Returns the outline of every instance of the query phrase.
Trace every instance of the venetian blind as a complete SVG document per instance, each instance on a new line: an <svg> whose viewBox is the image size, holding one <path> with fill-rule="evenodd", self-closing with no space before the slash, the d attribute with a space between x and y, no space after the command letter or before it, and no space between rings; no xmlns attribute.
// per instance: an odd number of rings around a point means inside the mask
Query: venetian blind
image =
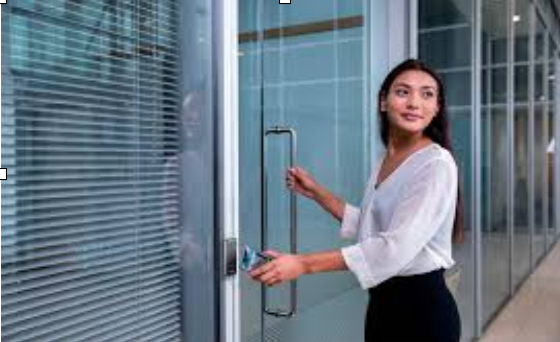
<svg viewBox="0 0 560 342"><path fill-rule="evenodd" d="M180 341L180 283L178 253L178 171L175 159L178 148L177 113L178 102L176 1L166 0L16 0L2 6L2 167L8 168L8 180L2 182L2 339L13 342L34 341Z"/></svg>

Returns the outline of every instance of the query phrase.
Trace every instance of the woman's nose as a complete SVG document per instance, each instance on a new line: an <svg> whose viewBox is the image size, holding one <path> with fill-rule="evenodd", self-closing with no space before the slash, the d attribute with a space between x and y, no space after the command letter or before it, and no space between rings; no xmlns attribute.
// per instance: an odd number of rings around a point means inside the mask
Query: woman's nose
<svg viewBox="0 0 560 342"><path fill-rule="evenodd" d="M408 109L418 109L419 107L419 99L417 95L411 94L408 99L407 103L406 104Z"/></svg>

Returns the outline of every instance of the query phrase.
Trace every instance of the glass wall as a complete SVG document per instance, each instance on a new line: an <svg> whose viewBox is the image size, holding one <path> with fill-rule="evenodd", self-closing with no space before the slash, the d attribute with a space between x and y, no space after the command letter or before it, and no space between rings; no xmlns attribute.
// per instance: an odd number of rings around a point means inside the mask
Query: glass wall
<svg viewBox="0 0 560 342"><path fill-rule="evenodd" d="M509 154L508 143L509 138L507 104L508 97L507 88L507 80L508 16L502 14L508 11L506 1L484 1L482 9L482 75L483 91L481 121L481 185L482 191L481 222L482 242L481 251L483 315L482 322L487 322L507 298L509 294L509 267L508 212L507 205L509 192L508 185L508 158Z"/></svg>
<svg viewBox="0 0 560 342"><path fill-rule="evenodd" d="M528 0L468 1L434 0L420 0L419 5L419 57L435 67L443 76L448 93L453 138L462 176L462 183L466 200L467 232L481 231L481 246L474 246L472 234L467 234L466 244L455 247L458 263L463 271L461 284L473 285L470 291L459 288L459 300L466 340L485 327L554 243L557 226L556 199L554 195L554 182L559 176L554 164L553 139L558 133L554 128L558 115L554 100L556 76L557 50L551 31L559 29L548 27L540 12L541 7ZM481 85L474 90L481 95L480 131L473 131L471 123L477 120L470 100L472 68L478 64L481 68ZM475 151L471 150L473 135L480 144L480 166L481 194L474 200L470 191L473 186L472 161ZM481 5L481 32L472 30L472 14L476 3ZM480 35L481 60L473 60L471 42L475 33ZM480 209L480 228L469 223L475 213L469 206L471 199ZM474 279L472 274L480 274L480 279ZM472 253L480 247L480 255ZM475 303L482 303L475 308Z"/></svg>
<svg viewBox="0 0 560 342"><path fill-rule="evenodd" d="M10 1L2 7L2 166L8 168L8 180L2 182L2 341L215 341L217 303L213 301L215 293L213 218L213 203L212 90L210 19L211 12L207 1L95 1ZM182 183L190 196L181 197ZM178 20L179 12L188 25ZM182 57L188 61L181 69Z"/></svg>
<svg viewBox="0 0 560 342"><path fill-rule="evenodd" d="M542 17L537 14L535 23L534 68L534 77L535 89L533 97L534 103L534 147L533 151L534 155L533 163L534 167L534 206L535 222L533 245L533 259L536 264L544 255L546 248L546 232L545 227L548 223L546 198L548 179L547 180L548 171L546 167L546 155L548 128L547 84L546 67L548 37Z"/></svg>
<svg viewBox="0 0 560 342"><path fill-rule="evenodd" d="M516 0L515 5L515 12L519 16L514 23L514 88L514 110L513 123L514 129L513 134L514 148L514 190L513 201L514 221L514 231L513 278L514 284L519 284L529 273L531 266L531 257L530 253L531 245L530 222L530 201L528 201L530 190L530 169L531 165L530 150L532 143L529 120L530 120L529 90L530 78L529 67L530 43L530 4L528 0Z"/></svg>
<svg viewBox="0 0 560 342"><path fill-rule="evenodd" d="M445 82L448 110L450 116L452 133L452 141L460 173L460 185L462 189L466 235L465 243L454 246L454 258L458 265L448 273L452 289L458 302L463 324L463 340L468 341L474 336L474 302L475 290L474 283L473 226L471 218L472 174L472 136L471 95L470 87L472 74L470 37L472 28L472 16L471 1L424 0L419 2L419 57L437 69Z"/></svg>

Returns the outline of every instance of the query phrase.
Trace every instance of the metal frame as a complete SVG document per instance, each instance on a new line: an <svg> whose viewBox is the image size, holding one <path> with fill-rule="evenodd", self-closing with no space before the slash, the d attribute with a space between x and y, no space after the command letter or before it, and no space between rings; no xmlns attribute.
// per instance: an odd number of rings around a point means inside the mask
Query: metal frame
<svg viewBox="0 0 560 342"><path fill-rule="evenodd" d="M510 298L513 294L514 290L513 260L514 256L514 204L515 182L515 162L514 158L515 140L514 117L515 113L514 102L514 61L514 54L515 34L513 18L515 11L515 1L511 0L506 2L507 22L507 89L506 93L507 99L507 129L506 134L508 143L507 154L507 162L508 166L507 179L507 219L509 267L509 290Z"/></svg>
<svg viewBox="0 0 560 342"><path fill-rule="evenodd" d="M556 170L554 177L555 191L555 218L556 234L555 241L557 242L560 237L560 61L559 54L558 45L554 55L555 61L555 86L554 90L555 126L555 140L554 163L554 170Z"/></svg>
<svg viewBox="0 0 560 342"><path fill-rule="evenodd" d="M238 181L239 165L239 156L238 97L238 58L237 54L238 38L238 10L237 1L213 0L217 19L215 23L216 37L215 43L217 60L218 96L218 131L219 188L220 194L218 198L220 215L219 222L223 239L237 238L239 234L239 185ZM238 301L239 285L239 273L223 279L221 304L222 332L219 340L229 342L240 342L240 306Z"/></svg>
<svg viewBox="0 0 560 342"><path fill-rule="evenodd" d="M409 56L412 58L418 58L418 54L419 45L418 47L419 26L418 22L419 12L418 0L409 0L409 31L408 29L409 34L408 38L409 42Z"/></svg>
<svg viewBox="0 0 560 342"><path fill-rule="evenodd" d="M530 165L529 166L529 213L530 247L530 272L533 272L537 259L534 247L535 231L535 210L534 206L535 200L535 155L534 151L535 131L535 102L534 98L535 88L535 65L534 61L535 57L535 40L536 10L534 6L530 5L529 22L530 27L529 44L529 97L529 116L528 120L529 126L529 144L528 148Z"/></svg>
<svg viewBox="0 0 560 342"><path fill-rule="evenodd" d="M549 35L545 34L543 50L543 81L542 79L543 95L544 99L542 109L543 121L542 125L545 138L544 148L546 149L548 142L548 133L549 119L548 121L549 104L548 100L549 94L549 82L548 78L549 68L548 60L549 50ZM550 250L551 244L550 238L549 217L548 210L549 212L548 179L548 156L545 155L544 161L545 163L543 170L542 185L544 190L543 195L543 224L545 243L545 254Z"/></svg>
<svg viewBox="0 0 560 342"><path fill-rule="evenodd" d="M472 128L471 132L472 156L473 161L471 170L474 180L471 185L472 186L471 209L473 228L473 243L474 269L473 286L475 290L475 300L473 313L474 331L475 337L480 337L482 332L482 305L481 290L482 286L481 261L481 166L481 103L482 103L479 91L482 87L482 12L482 0L476 0L472 2L473 20L471 40L472 67L471 82L471 99L473 116L471 120Z"/></svg>

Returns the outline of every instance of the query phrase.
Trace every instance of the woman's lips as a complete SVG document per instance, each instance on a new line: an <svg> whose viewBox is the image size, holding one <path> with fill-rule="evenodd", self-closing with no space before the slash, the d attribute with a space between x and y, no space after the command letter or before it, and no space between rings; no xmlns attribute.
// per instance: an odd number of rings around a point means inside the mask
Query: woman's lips
<svg viewBox="0 0 560 342"><path fill-rule="evenodd" d="M408 113L404 113L400 115L406 120L409 121L413 121L422 120L423 118L424 117L418 114Z"/></svg>

